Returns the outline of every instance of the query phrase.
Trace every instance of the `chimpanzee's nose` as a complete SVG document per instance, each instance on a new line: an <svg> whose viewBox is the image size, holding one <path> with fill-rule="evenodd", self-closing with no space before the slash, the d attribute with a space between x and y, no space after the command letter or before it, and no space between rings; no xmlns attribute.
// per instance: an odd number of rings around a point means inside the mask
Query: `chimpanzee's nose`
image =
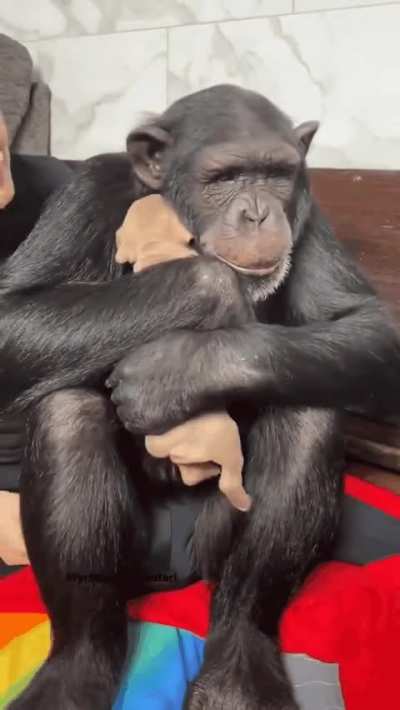
<svg viewBox="0 0 400 710"><path fill-rule="evenodd" d="M269 214L269 205L265 202L257 202L252 205L245 208L242 212L242 216L245 221L251 222L260 225L266 220Z"/></svg>

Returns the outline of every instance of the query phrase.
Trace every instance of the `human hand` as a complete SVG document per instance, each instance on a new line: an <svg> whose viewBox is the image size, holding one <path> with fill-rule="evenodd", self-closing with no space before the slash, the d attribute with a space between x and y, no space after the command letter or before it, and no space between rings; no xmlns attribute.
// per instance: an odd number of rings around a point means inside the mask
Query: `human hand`
<svg viewBox="0 0 400 710"><path fill-rule="evenodd" d="M0 111L0 209L5 208L14 197L15 191L10 169L10 159L8 135L7 129L4 118Z"/></svg>
<svg viewBox="0 0 400 710"><path fill-rule="evenodd" d="M225 412L215 412L201 415L182 424L161 435L151 436L146 436L145 445L148 452L156 458L168 458L178 466L184 483L189 486L194 486L210 478L219 476L219 488L235 508L242 511L248 511L251 506L251 499L244 489L242 478L243 458L238 428L234 420Z"/></svg>
<svg viewBox="0 0 400 710"><path fill-rule="evenodd" d="M23 537L20 519L20 509L19 502L20 498L18 494L5 491L0 491L0 557L7 565L22 565L29 564L29 562Z"/></svg>

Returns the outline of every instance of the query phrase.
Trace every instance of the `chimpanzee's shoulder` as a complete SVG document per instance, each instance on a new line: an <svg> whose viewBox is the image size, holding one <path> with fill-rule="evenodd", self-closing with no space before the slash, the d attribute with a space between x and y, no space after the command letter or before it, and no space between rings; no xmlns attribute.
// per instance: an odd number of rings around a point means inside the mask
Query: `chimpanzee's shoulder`
<svg viewBox="0 0 400 710"><path fill-rule="evenodd" d="M78 169L76 174L86 178L95 177L103 182L110 182L114 180L123 178L127 179L131 173L131 163L126 152L119 153L109 153L99 154L82 161Z"/></svg>

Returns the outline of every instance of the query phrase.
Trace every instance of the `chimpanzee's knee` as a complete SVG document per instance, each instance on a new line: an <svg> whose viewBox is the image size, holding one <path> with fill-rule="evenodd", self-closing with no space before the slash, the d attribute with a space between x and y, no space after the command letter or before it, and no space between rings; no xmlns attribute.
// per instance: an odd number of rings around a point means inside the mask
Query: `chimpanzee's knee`
<svg viewBox="0 0 400 710"><path fill-rule="evenodd" d="M104 396L92 390L84 389L65 389L57 391L46 396L33 407L28 422L28 445L38 454L42 447L46 447L46 455L52 454L58 457L63 456L72 457L76 452L76 447L82 449L88 445L95 446L104 442L104 436L111 432L115 429L116 423L113 407Z"/></svg>
<svg viewBox="0 0 400 710"><path fill-rule="evenodd" d="M119 553L122 535L133 537L131 530L131 505L134 497L129 487L128 473L120 457L117 439L119 428L112 406L101 394L85 389L69 389L56 392L43 398L32 410L28 425L26 450L22 469L21 492L22 518L30 559L39 566L46 555L43 549L66 568L78 560L89 573L104 563L113 564Z"/></svg>

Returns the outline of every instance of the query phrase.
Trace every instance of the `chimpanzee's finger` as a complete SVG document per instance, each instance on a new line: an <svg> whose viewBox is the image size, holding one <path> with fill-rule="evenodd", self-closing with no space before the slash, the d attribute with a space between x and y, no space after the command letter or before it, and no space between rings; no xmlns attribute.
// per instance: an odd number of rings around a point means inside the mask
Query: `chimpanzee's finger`
<svg viewBox="0 0 400 710"><path fill-rule="evenodd" d="M121 380L131 379L134 373L135 369L135 362L137 365L137 361L131 356L127 356L124 360L120 361L108 377L105 383L107 387L111 388L117 386Z"/></svg>
<svg viewBox="0 0 400 710"><path fill-rule="evenodd" d="M114 389L113 390L110 396L114 404L118 404L121 398L121 392L122 392L119 379L113 372L106 381L106 387Z"/></svg>
<svg viewBox="0 0 400 710"><path fill-rule="evenodd" d="M113 388L115 386L116 382L116 380L112 373L106 380L105 383L105 387L109 389Z"/></svg>
<svg viewBox="0 0 400 710"><path fill-rule="evenodd" d="M112 391L111 396L112 401L117 407L128 403L132 403L136 401L137 397L137 391L135 387L132 383L127 384L120 382L116 385Z"/></svg>
<svg viewBox="0 0 400 710"><path fill-rule="evenodd" d="M118 406L116 409L117 414L119 419L123 425L125 429L131 432L135 431L134 425L132 421L132 413L129 408L122 406Z"/></svg>

